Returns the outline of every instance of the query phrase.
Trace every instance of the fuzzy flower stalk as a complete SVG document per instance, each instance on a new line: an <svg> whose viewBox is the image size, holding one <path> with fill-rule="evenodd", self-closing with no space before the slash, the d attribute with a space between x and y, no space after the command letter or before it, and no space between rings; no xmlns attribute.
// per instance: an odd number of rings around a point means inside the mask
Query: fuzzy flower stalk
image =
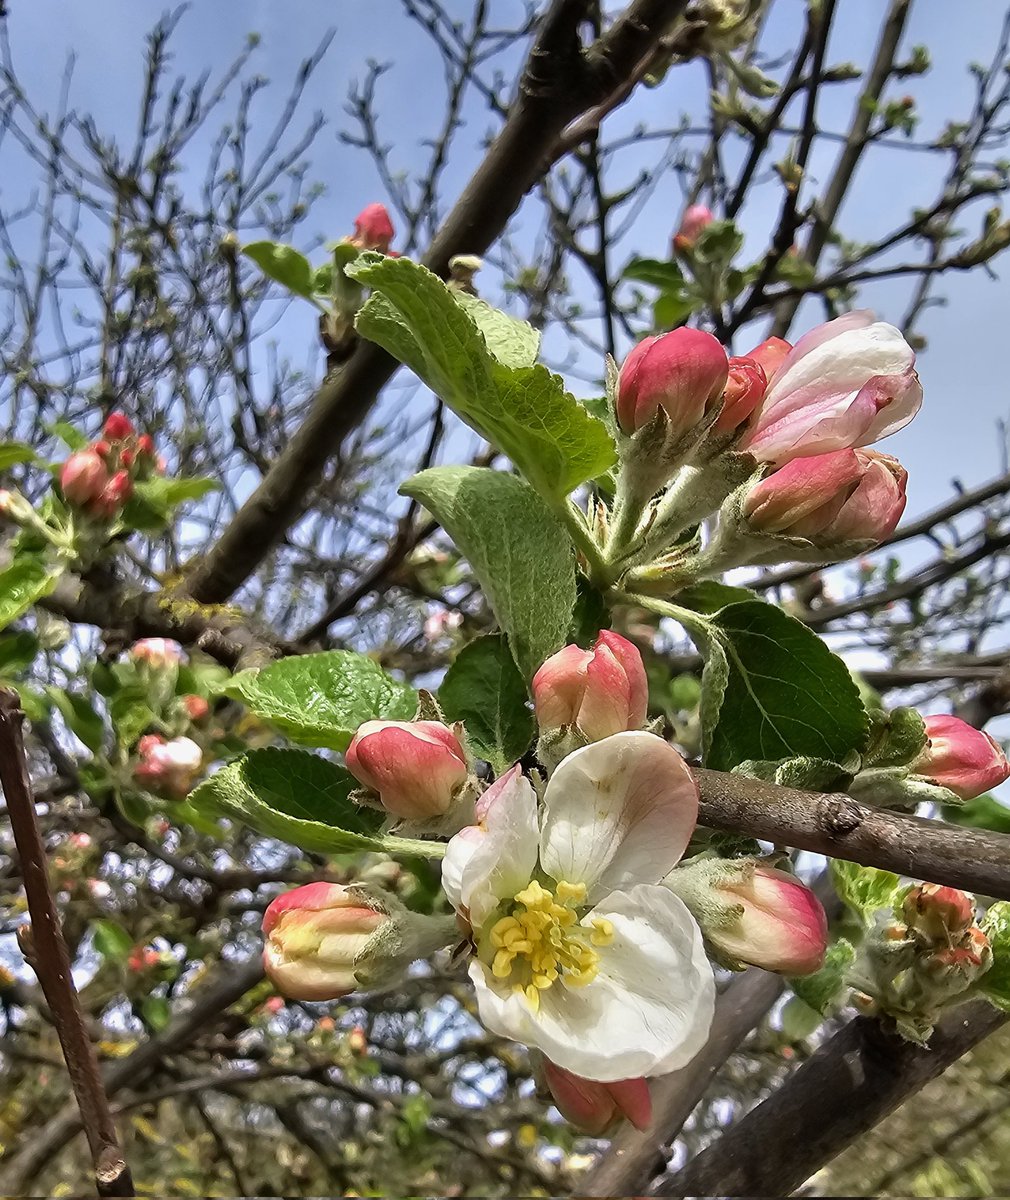
<svg viewBox="0 0 1010 1200"><path fill-rule="evenodd" d="M492 1031L540 1050L553 1064L579 1078L609 1084L674 1071L690 1060L705 1042L712 1016L715 986L699 927L684 903L659 883L682 856L697 819L698 787L679 753L660 738L647 732L622 732L577 750L560 762L541 798L516 766L481 796L477 822L451 839L443 863L443 890L471 934L473 953L469 966L482 1022Z"/></svg>

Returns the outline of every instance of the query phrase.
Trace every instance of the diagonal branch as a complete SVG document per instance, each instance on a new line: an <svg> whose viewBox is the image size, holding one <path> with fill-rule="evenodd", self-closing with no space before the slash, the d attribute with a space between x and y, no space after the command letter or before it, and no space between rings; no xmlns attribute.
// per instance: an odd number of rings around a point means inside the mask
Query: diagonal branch
<svg viewBox="0 0 1010 1200"><path fill-rule="evenodd" d="M445 275L450 257L460 253L482 254L500 234L528 192L570 147L560 136L569 124L620 91L686 6L686 0L634 0L597 44L584 51L578 38L578 24L588 9L585 0L556 0L547 11L521 77L518 94L506 122L421 260L434 272ZM374 344L360 342L346 364L325 378L302 425L292 436L287 447L216 543L189 571L189 591L199 602L223 602L248 579L291 523L298 519L308 494L347 435L363 420L399 364Z"/></svg>
<svg viewBox="0 0 1010 1200"><path fill-rule="evenodd" d="M49 882L46 854L35 813L21 726L24 718L16 691L0 688L0 778L20 862L31 924L19 928L19 943L40 984L51 1011L93 1161L96 1188L100 1196L129 1196L135 1194L130 1171L121 1151L96 1055L86 1028L73 980L71 963Z"/></svg>
<svg viewBox="0 0 1010 1200"><path fill-rule="evenodd" d="M1007 1015L981 999L956 1008L939 1023L927 1047L904 1041L875 1019L860 1017L851 1021L816 1051L778 1090L672 1176L658 1180L649 1193L660 1196L786 1196L819 1169L1009 1019Z"/></svg>

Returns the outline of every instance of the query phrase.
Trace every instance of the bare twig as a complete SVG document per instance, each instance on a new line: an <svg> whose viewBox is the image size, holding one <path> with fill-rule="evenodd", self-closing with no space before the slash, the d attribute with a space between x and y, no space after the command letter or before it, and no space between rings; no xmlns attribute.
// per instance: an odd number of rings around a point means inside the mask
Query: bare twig
<svg viewBox="0 0 1010 1200"><path fill-rule="evenodd" d="M48 880L46 854L36 818L23 742L20 698L13 689L0 689L0 776L22 871L31 923L19 930L19 944L38 979L53 1017L93 1161L97 1191L100 1196L130 1196L135 1194L130 1170L122 1154L94 1049L89 1039L73 980L70 958Z"/></svg>

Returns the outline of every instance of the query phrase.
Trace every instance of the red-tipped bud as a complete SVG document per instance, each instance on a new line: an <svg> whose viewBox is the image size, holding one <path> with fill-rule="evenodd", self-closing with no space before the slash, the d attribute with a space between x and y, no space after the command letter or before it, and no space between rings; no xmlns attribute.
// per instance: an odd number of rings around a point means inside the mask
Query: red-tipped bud
<svg viewBox="0 0 1010 1200"><path fill-rule="evenodd" d="M387 209L383 204L375 202L368 205L359 213L354 222L355 233L351 240L362 249L388 253L395 231Z"/></svg>
<svg viewBox="0 0 1010 1200"><path fill-rule="evenodd" d="M137 748L139 760L134 769L134 777L145 789L168 798L178 799L186 796L202 767L203 753L200 747L189 738L181 737L167 741L159 735L147 735L139 739Z"/></svg>
<svg viewBox="0 0 1010 1200"><path fill-rule="evenodd" d="M616 414L621 430L630 435L650 422L660 408L664 410L675 434L685 433L699 423L713 404L719 400L727 383L728 363L725 351L716 338L701 330L683 327L667 333L648 338L638 344L627 357L620 372L617 391Z"/></svg>
<svg viewBox="0 0 1010 1200"><path fill-rule="evenodd" d="M754 486L745 499L742 512L752 528L763 532L813 539L826 544L861 540L882 541L893 532L904 509L907 474L897 459L872 451L839 450L832 453L794 459Z"/></svg>
<svg viewBox="0 0 1010 1200"><path fill-rule="evenodd" d="M91 448L72 453L63 466L60 473L60 482L63 493L69 503L82 507L87 507L96 503L109 483L109 475L102 458Z"/></svg>
<svg viewBox="0 0 1010 1200"><path fill-rule="evenodd" d="M341 885L323 882L316 882L299 887L276 898L266 909L262 926L265 937L264 968L273 983L286 997L303 1000L330 1000L348 995L358 987L355 964L378 929L390 919L386 915L371 908Z"/></svg>
<svg viewBox="0 0 1010 1200"><path fill-rule="evenodd" d="M741 910L734 922L705 929L706 935L717 949L741 962L789 975L805 975L818 970L823 962L828 940L826 915L818 898L792 874L759 864L751 876L718 884L717 889L723 898L739 906Z"/></svg>
<svg viewBox="0 0 1010 1200"><path fill-rule="evenodd" d="M392 815L409 820L424 820L445 814L469 775L465 751L453 731L437 721L368 721L358 729L346 752L345 761L348 769L360 783L378 795L382 807Z"/></svg>
<svg viewBox="0 0 1010 1200"><path fill-rule="evenodd" d="M695 204L690 206L684 211L679 228L673 239L673 244L675 251L682 253L691 250L704 229L714 220L714 215L708 207L702 204Z"/></svg>
<svg viewBox="0 0 1010 1200"><path fill-rule="evenodd" d="M544 1059L544 1077L558 1110L568 1122L587 1134L598 1137L619 1119L626 1118L636 1128L643 1131L650 1126L652 1119L651 1099L647 1081L642 1077L607 1083L582 1078Z"/></svg>
<svg viewBox="0 0 1010 1200"><path fill-rule="evenodd" d="M103 427L103 435L110 441L121 441L135 436L135 429L129 418L124 413L116 411L109 415Z"/></svg>
<svg viewBox="0 0 1010 1200"><path fill-rule="evenodd" d="M779 367L792 349L792 345L784 339L774 336L765 340L748 353L745 357L758 364L764 372L768 383L770 383Z"/></svg>
<svg viewBox="0 0 1010 1200"><path fill-rule="evenodd" d="M183 697L183 704L188 716L191 721L196 722L202 721L208 714L210 710L209 702L204 698L198 695L192 694L188 694Z"/></svg>
<svg viewBox="0 0 1010 1200"><path fill-rule="evenodd" d="M723 407L714 427L715 432L728 432L736 429L748 419L760 403L766 390L767 380L763 367L750 357L735 356L729 359L729 374L723 398Z"/></svg>
<svg viewBox="0 0 1010 1200"><path fill-rule="evenodd" d="M970 800L1003 783L1010 775L1010 763L1000 746L988 734L949 714L925 717L926 732L929 741L921 756L909 767L912 772L954 792L963 800Z"/></svg>
<svg viewBox="0 0 1010 1200"><path fill-rule="evenodd" d="M573 726L591 743L620 732L641 729L647 717L648 683L640 652L629 640L607 630L601 632L592 650L587 651L571 644L546 660L533 678L532 685L536 715L541 731L553 731Z"/></svg>
<svg viewBox="0 0 1010 1200"><path fill-rule="evenodd" d="M112 448L109 442L101 438L93 444L92 448L94 452L104 459L109 457L112 452Z"/></svg>
<svg viewBox="0 0 1010 1200"><path fill-rule="evenodd" d="M932 883L922 883L909 888L902 901L902 914L908 926L924 934L932 940L946 942L953 936L961 934L968 930L974 922L975 914L974 899L966 893L957 889Z"/></svg>
<svg viewBox="0 0 1010 1200"><path fill-rule="evenodd" d="M137 445L137 451L139 455L153 458L155 454L155 445L152 436L148 434L143 434L138 438Z"/></svg>
<svg viewBox="0 0 1010 1200"><path fill-rule="evenodd" d="M182 660L183 654L181 645L174 640L162 638L143 638L134 643L128 651L130 658L139 663L145 663L154 669L159 670L177 666Z"/></svg>
<svg viewBox="0 0 1010 1200"><path fill-rule="evenodd" d="M123 507L133 494L133 481L128 471L119 469L111 478L99 496L91 506L94 512L106 517L112 517Z"/></svg>
<svg viewBox="0 0 1010 1200"><path fill-rule="evenodd" d="M127 966L130 971L137 973L142 972L160 964L161 960L160 953L151 947L135 946L131 951L127 960Z"/></svg>
<svg viewBox="0 0 1010 1200"><path fill-rule="evenodd" d="M129 468L134 464L135 458L134 452L128 448L124 448L120 454L120 465L125 468Z"/></svg>

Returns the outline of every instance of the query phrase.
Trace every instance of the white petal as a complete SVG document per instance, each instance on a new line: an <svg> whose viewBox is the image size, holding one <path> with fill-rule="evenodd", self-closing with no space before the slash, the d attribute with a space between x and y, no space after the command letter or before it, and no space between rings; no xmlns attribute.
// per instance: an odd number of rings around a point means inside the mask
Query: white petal
<svg viewBox="0 0 1010 1200"><path fill-rule="evenodd" d="M478 929L503 899L510 899L530 881L536 866L539 836L536 795L529 781L516 771L501 789L487 813L483 825L486 835L475 843L462 869L458 891L460 904L469 910L471 923Z"/></svg>
<svg viewBox="0 0 1010 1200"><path fill-rule="evenodd" d="M606 1082L668 1073L687 1063L705 1043L711 1022L714 1002L714 979L703 949L700 931L684 904L663 887L642 885L627 893L615 893L589 917L604 916L613 922L616 936L612 946L601 950L601 974L584 988L567 988L560 982L540 993L540 1008L535 1014L524 998L500 983L481 962L470 964L481 1020L491 1031L541 1050L555 1063L583 1077Z"/></svg>
<svg viewBox="0 0 1010 1200"><path fill-rule="evenodd" d="M453 907L458 911L463 907L462 898L462 880L463 872L478 845L486 835L486 831L479 826L474 825L465 827L449 840L441 866L441 881L443 890Z"/></svg>
<svg viewBox="0 0 1010 1200"><path fill-rule="evenodd" d="M640 883L658 883L680 859L697 822L698 791L687 765L675 749L655 734L625 731L573 752L560 763L546 788L541 843L541 864L553 879L587 883L590 903L614 890Z"/></svg>

